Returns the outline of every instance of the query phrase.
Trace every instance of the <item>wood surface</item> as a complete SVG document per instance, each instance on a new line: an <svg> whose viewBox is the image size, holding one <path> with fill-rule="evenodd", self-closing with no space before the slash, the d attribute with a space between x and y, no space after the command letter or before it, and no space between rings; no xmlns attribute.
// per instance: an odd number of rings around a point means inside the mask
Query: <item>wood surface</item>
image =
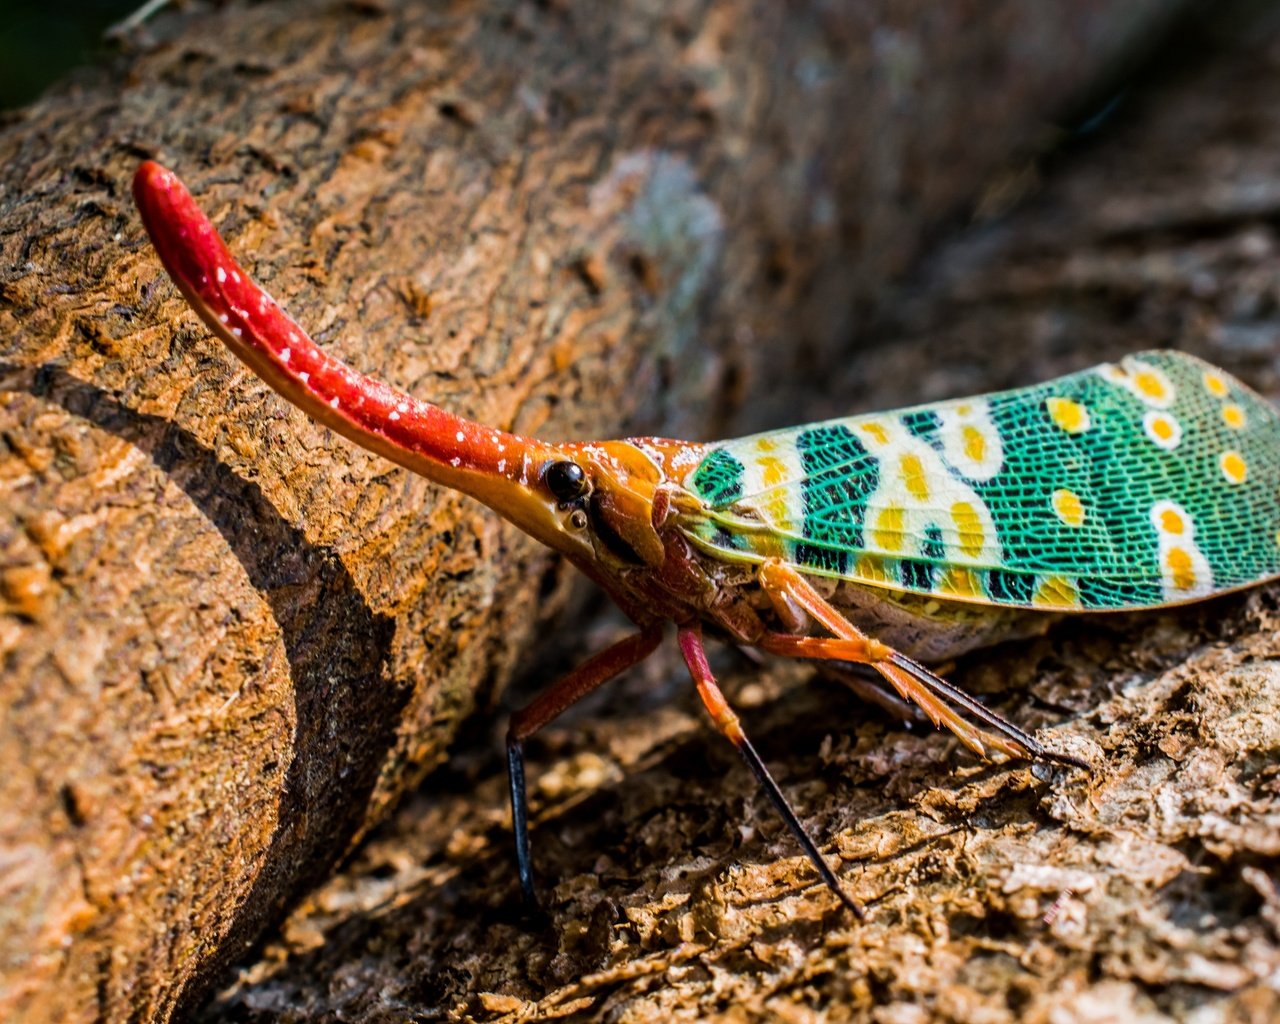
<svg viewBox="0 0 1280 1024"><path fill-rule="evenodd" d="M517 919L500 758L485 735L464 742L434 787L416 792L340 874L311 894L201 1018L221 1022L434 1020L541 1021L1043 1024L1273 1023L1280 1013L1280 598L1275 585L1175 611L1063 619L1048 635L969 656L949 676L1054 744L1091 759L1092 773L981 763L927 724L906 728L803 665L753 662L721 648L716 665L753 738L869 918L855 923L822 885L733 752L707 724L677 657L647 667L552 728L533 749L534 846L548 917L535 928ZM1232 43L1197 23L1097 129L1032 170L1019 208L957 234L888 305L870 347L850 359L824 413L872 409L1027 382L1162 343L1179 346L1230 368L1275 400L1280 392L1280 24L1266 19L1239 25ZM603 623L590 647L614 635Z"/></svg>
<svg viewBox="0 0 1280 1024"><path fill-rule="evenodd" d="M431 942L476 942L471 951L406 946L415 1008L362 977L364 1014L490 1013L528 998L599 1011L595 989L561 997L550 983L602 969L629 886L599 881L576 840L560 859L540 820L539 869L569 886L616 888L556 916L548 931L494 931L477 906L510 917L504 810L474 725L458 766L415 787L444 758L462 723L535 655L569 592L562 567L486 512L347 446L287 407L211 341L162 272L127 197L137 161L157 157L183 174L245 264L325 344L365 370L488 423L558 438L653 431L701 438L808 417L825 402L860 399L832 382L850 372L876 400L909 382L863 342L896 299L890 287L952 219L1001 200L997 185L1054 137L1049 119L1095 99L1171 9L1158 3L932 5L927 3L353 3L190 6L164 14L100 69L78 75L0 125L0 1017L16 1020L163 1020L183 1015L411 789L425 843L481 873L423 894ZM828 933L787 910L785 842L743 849L734 841L755 803L735 764L711 749L680 774L680 800L632 835L656 879L667 844L714 880L741 859L781 874L775 900L750 901L795 962ZM631 978L724 934L650 917ZM239 994L235 1012L325 1017L332 1009L287 987ZM531 960L525 980L471 970L476 958L550 942L571 952ZM709 770L738 796L727 820L690 787ZM803 789L846 778L843 768L814 773L811 754L786 778L807 810ZM337 993L353 948L334 945L312 982ZM855 800L812 822L826 836L868 809ZM981 769L998 794L1031 776ZM661 704L634 749L663 736ZM487 767L463 796L459 773L476 760ZM643 802L664 793L627 769ZM353 935L382 943L359 909ZM868 739L844 732L833 749L864 749ZM740 946L728 944L724 965L745 969ZM939 739L909 739L941 762ZM539 782L544 809L557 774ZM640 680L670 680L661 663ZM935 764L926 785L949 784Z"/></svg>

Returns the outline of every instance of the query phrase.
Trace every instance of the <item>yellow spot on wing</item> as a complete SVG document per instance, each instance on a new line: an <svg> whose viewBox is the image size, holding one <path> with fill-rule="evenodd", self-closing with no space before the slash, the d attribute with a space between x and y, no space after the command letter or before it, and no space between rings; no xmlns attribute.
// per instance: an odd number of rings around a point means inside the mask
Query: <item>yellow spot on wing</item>
<svg viewBox="0 0 1280 1024"><path fill-rule="evenodd" d="M1076 585L1069 579L1059 576L1048 576L1040 580L1032 597L1033 605L1046 608L1072 608L1079 607L1080 601Z"/></svg>
<svg viewBox="0 0 1280 1024"><path fill-rule="evenodd" d="M1085 511L1082 501L1076 493L1068 489L1058 489L1053 492L1052 501L1053 510L1061 522L1068 526L1075 527L1082 525L1085 517Z"/></svg>
<svg viewBox="0 0 1280 1024"><path fill-rule="evenodd" d="M780 492L774 494L764 505L762 510L766 518L779 530L785 532L792 532L796 526L792 521L786 493Z"/></svg>
<svg viewBox="0 0 1280 1024"><path fill-rule="evenodd" d="M862 431L878 443L882 445L887 444L889 439L888 434L883 425L874 421L861 424L857 427Z"/></svg>
<svg viewBox="0 0 1280 1024"><path fill-rule="evenodd" d="M900 507L890 506L879 511L872 531L872 537L877 547L887 551L896 552L902 550L904 542L903 532L904 520L904 512Z"/></svg>
<svg viewBox="0 0 1280 1024"><path fill-rule="evenodd" d="M944 571L935 588L935 592L943 594L961 597L980 597L984 596L979 585L977 578L971 570L960 566L950 566Z"/></svg>
<svg viewBox="0 0 1280 1024"><path fill-rule="evenodd" d="M1056 426L1068 433L1074 434L1081 433L1089 429L1090 425L1090 420L1087 408L1072 400L1054 396L1046 399L1046 408L1051 419Z"/></svg>
<svg viewBox="0 0 1280 1024"><path fill-rule="evenodd" d="M1173 586L1181 590L1191 590L1196 584L1196 575L1191 555L1185 548L1174 546L1169 548L1166 554L1166 566Z"/></svg>
<svg viewBox="0 0 1280 1024"><path fill-rule="evenodd" d="M981 518L972 504L962 501L952 504L951 513L959 538L959 544L962 551L970 557L977 557L983 549L985 537Z"/></svg>
<svg viewBox="0 0 1280 1024"><path fill-rule="evenodd" d="M907 491L912 497L922 501L927 499L929 495L929 488L926 473L920 458L913 454L904 454L901 458L899 464L904 486Z"/></svg>
<svg viewBox="0 0 1280 1024"><path fill-rule="evenodd" d="M1220 467L1224 476L1229 483L1236 484L1242 483L1247 475L1247 465L1242 456L1237 451L1227 450L1220 458Z"/></svg>
<svg viewBox="0 0 1280 1024"><path fill-rule="evenodd" d="M1151 440L1160 447L1169 450L1175 449L1181 441L1181 428L1178 422L1168 414L1150 410L1144 415L1143 422L1144 429Z"/></svg>
<svg viewBox="0 0 1280 1024"><path fill-rule="evenodd" d="M1173 509L1165 508L1159 512L1160 527L1165 533L1179 535L1184 532L1186 525L1181 515Z"/></svg>
<svg viewBox="0 0 1280 1024"><path fill-rule="evenodd" d="M1236 430L1240 430L1244 428L1246 424L1246 417L1243 409L1239 405L1232 403L1222 406L1222 416L1224 421L1229 428Z"/></svg>
<svg viewBox="0 0 1280 1024"><path fill-rule="evenodd" d="M869 581L886 582L894 582L882 559L869 555L863 555L858 560L855 567L855 573L857 577Z"/></svg>
<svg viewBox="0 0 1280 1024"><path fill-rule="evenodd" d="M775 456L766 455L760 457L756 460L762 471L762 483L767 487L773 487L785 482L787 478L787 471L785 463Z"/></svg>
<svg viewBox="0 0 1280 1024"><path fill-rule="evenodd" d="M746 535L747 546L753 553L766 558L786 558L788 553L781 537L772 532L763 531L757 533Z"/></svg>
<svg viewBox="0 0 1280 1024"><path fill-rule="evenodd" d="M986 451L986 440L981 430L972 425L966 425L963 430L963 446L966 455L975 462L982 462Z"/></svg>
<svg viewBox="0 0 1280 1024"><path fill-rule="evenodd" d="M1212 371L1207 371L1203 376L1203 381L1205 386L1209 393L1215 397L1222 398L1227 396L1229 391L1228 386L1222 376Z"/></svg>
<svg viewBox="0 0 1280 1024"><path fill-rule="evenodd" d="M1133 375L1133 383L1136 390L1142 395L1156 401L1168 401L1171 397L1171 387L1160 375L1150 370L1141 370Z"/></svg>
<svg viewBox="0 0 1280 1024"><path fill-rule="evenodd" d="M766 453L775 451L777 447L777 442L768 436L757 439L756 443L756 447L759 452Z"/></svg>

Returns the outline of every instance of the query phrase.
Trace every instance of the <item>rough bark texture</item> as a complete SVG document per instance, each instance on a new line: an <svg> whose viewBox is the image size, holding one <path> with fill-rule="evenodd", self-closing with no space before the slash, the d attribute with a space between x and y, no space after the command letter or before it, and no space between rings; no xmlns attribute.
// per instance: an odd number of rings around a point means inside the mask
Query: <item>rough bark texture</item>
<svg viewBox="0 0 1280 1024"><path fill-rule="evenodd" d="M1280 1015L1280 604L1275 585L1176 612L1063 621L1049 636L969 658L951 677L1096 764L1092 774L979 764L930 728L908 731L796 665L755 666L726 653L720 667L758 744L856 895L870 905L870 921L859 926L840 912L731 751L707 727L676 661L650 666L546 732L531 770L539 805L533 835L549 919L533 928L516 920L501 765L482 739L464 748L431 790L418 792L340 875L313 894L206 1014L213 1021L517 1020L987 1022L1274 1022ZM972 230L935 257L920 287L896 297L878 335L894 343L855 355L823 413L875 408L1036 380L1129 351L1170 343L1214 360L1280 399L1280 24L1254 25L1251 42L1130 98L1095 137L1054 163L1038 196L1006 219ZM1203 60L1204 38L1169 61Z"/></svg>
<svg viewBox="0 0 1280 1024"><path fill-rule="evenodd" d="M450 6L294 2L165 16L145 47L12 117L0 133L0 1014L7 1019L164 1019L199 996L305 886L316 880L443 754L459 723L529 649L543 614L563 601L563 574L549 558L477 508L350 448L286 407L211 342L161 272L126 197L139 157L161 156L183 174L261 280L327 343L364 369L493 424L559 437L654 429L700 436L790 416L813 379L849 362L848 339L933 224L977 195L1014 147L1036 141L1045 115L1094 88L1163 4L984 3L980 19L952 4L713 2L549 5L458 2ZM820 954L842 957L837 991L863 1000L888 989L926 926L983 937L995 864L1016 848L974 840L972 808L1017 822L1069 841L1031 774L981 769L953 782L935 764L947 746L876 727L830 744L822 771L807 757L783 773L815 826L851 858L872 857L857 890L884 896L870 930L848 930L819 890L790 891L807 870L758 838L729 843L751 792L731 759L690 736L684 711L658 709L638 741L620 723L609 758L583 753L541 780L540 864L562 884L545 934L502 923L512 897L499 785L485 763L474 795L461 795L457 769L414 797L427 810L372 846L322 900L348 902L330 959L292 947L281 981L244 989L240 1013L280 998L323 1015L353 976L362 1017L460 1007L489 1015L531 999L591 1015L613 998L707 1002L776 976L778 998L801 1007ZM936 904L927 916L887 889L911 857ZM722 813L683 779L712 771L734 796ZM1275 694L1271 675L1240 670L1241 693ZM1024 920L1027 884L1009 890L1008 930ZM798 751L822 737L816 714L792 733ZM696 990L655 982L671 963ZM991 971L1017 964L992 938ZM1097 925L1072 903L1061 919ZM764 725L775 760L786 737ZM1223 809L1227 825L1246 815L1240 801ZM315 936L304 913L287 934ZM842 798L816 813L825 785ZM626 768L656 756L655 776ZM881 969L861 951L879 941ZM298 991L313 966L320 988Z"/></svg>

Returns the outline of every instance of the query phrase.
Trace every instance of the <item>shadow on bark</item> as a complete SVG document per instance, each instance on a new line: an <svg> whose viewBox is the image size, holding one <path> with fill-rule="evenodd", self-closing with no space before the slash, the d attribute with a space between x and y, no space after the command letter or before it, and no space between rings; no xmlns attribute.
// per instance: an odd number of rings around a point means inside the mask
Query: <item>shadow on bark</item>
<svg viewBox="0 0 1280 1024"><path fill-rule="evenodd" d="M293 895L323 877L347 848L366 817L366 805L378 778L378 767L395 741L395 724L411 691L391 685L384 671L395 628L394 618L372 612L337 554L309 542L302 531L282 518L257 485L236 475L206 447L171 420L131 410L108 393L54 365L31 368L0 362L0 388L24 391L139 447L174 482L219 532L253 584L271 606L283 640L293 686L295 721L293 757L286 771L278 823L253 886L238 909L236 925L220 948L238 955L236 936L256 936L264 920L274 917ZM382 730L354 736L333 713L356 703ZM320 825L307 819L314 808L335 807L339 816ZM298 879L287 899L279 897L279 875ZM320 796L337 787L350 797L335 805ZM303 581L306 593L318 591L324 599L315 604L300 600ZM377 750L374 756L351 757L352 744ZM329 645L317 645L316 634L333 639ZM352 763L359 768L356 778L347 774Z"/></svg>

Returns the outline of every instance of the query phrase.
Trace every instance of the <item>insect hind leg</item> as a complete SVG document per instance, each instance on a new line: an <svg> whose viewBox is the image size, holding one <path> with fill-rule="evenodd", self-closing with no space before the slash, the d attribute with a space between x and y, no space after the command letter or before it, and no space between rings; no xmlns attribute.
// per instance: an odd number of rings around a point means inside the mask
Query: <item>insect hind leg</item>
<svg viewBox="0 0 1280 1024"><path fill-rule="evenodd" d="M857 698L867 704L877 707L892 718L909 726L923 722L924 716L919 707L899 696L896 691L872 666L861 663L826 662L821 669L822 674L833 679L851 690Z"/></svg>
<svg viewBox="0 0 1280 1024"><path fill-rule="evenodd" d="M873 667L903 699L917 705L937 727L946 727L971 750L986 758L990 749L1010 757L1050 761L1087 769L1088 765L1077 758L1052 751L1022 729L908 657L863 633L834 608L799 572L781 560L766 560L759 572L759 582L775 607L788 609L783 622L793 621L798 607L833 634L829 637L796 636L788 633L767 632L755 642L761 649L784 656L861 663ZM966 713L987 727L980 729L964 717Z"/></svg>

